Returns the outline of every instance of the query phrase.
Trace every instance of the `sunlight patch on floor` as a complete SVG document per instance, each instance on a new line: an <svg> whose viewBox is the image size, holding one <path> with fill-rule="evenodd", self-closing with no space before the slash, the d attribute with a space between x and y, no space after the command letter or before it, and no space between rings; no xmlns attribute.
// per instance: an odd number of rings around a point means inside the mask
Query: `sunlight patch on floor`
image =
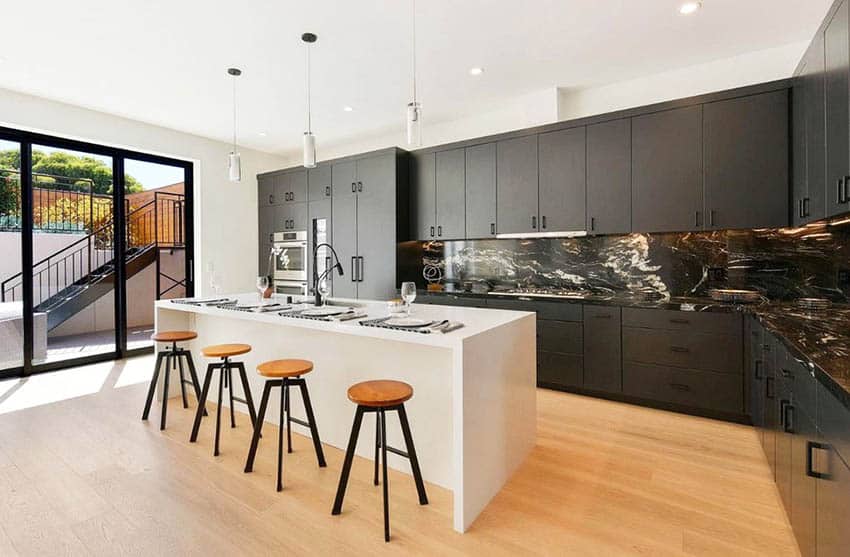
<svg viewBox="0 0 850 557"><path fill-rule="evenodd" d="M149 383L151 379L155 362L155 356L144 356L121 361L115 363L116 370L119 374L114 384L114 388L119 388L134 385L141 383Z"/></svg>
<svg viewBox="0 0 850 557"><path fill-rule="evenodd" d="M116 365L112 361L36 375L23 379L9 381L16 383L7 388L8 396L0 392L0 414L7 413L97 393L101 390L110 373ZM10 390L17 385L14 391Z"/></svg>

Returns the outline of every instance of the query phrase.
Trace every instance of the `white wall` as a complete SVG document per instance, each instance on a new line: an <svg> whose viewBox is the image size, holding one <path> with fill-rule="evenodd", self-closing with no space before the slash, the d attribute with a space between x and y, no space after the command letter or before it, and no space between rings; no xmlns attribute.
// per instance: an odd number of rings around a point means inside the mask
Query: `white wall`
<svg viewBox="0 0 850 557"><path fill-rule="evenodd" d="M698 95L790 77L803 55L808 42L790 44L782 47L753 52L734 57L648 76L628 81L578 90L560 89L558 97L558 120L567 120Z"/></svg>
<svg viewBox="0 0 850 557"><path fill-rule="evenodd" d="M203 272L208 261L214 262L224 291L245 291L253 289L256 276L257 256L257 190L255 177L257 173L283 167L283 158L242 148L243 181L235 185L227 180L226 156L230 149L228 144L173 130L62 103L0 89L0 125L46 133L96 143L120 147L192 161L194 165L195 223L195 285L201 294L208 288L208 279Z"/></svg>

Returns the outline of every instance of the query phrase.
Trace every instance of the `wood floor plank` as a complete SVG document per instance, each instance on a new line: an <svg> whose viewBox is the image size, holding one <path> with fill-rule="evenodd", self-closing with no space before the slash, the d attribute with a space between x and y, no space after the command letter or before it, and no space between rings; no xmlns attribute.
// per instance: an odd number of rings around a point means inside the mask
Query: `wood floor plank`
<svg viewBox="0 0 850 557"><path fill-rule="evenodd" d="M327 468L318 468L310 440L297 425L293 438L294 452L286 455L284 492L275 492L277 429L266 423L253 474L242 473L251 431L247 414L237 413L237 429L223 423L220 457L212 457L213 417L205 418L197 444L187 442L195 408L183 409L178 397L169 401L167 430L159 431L157 406L149 423L139 419L147 385L114 386L125 365L120 361L97 393L0 414L0 555L373 555L488 555L798 555L798 551L754 429L744 426L545 390L538 391L538 442L530 457L464 536L451 530L452 493L428 484L429 505L420 507L411 476L389 469L392 543L383 543L381 488L372 485L372 462L356 457L341 516L329 514L344 453L326 445ZM153 358L146 357L133 363L152 366ZM19 388L4 399L13 403Z"/></svg>

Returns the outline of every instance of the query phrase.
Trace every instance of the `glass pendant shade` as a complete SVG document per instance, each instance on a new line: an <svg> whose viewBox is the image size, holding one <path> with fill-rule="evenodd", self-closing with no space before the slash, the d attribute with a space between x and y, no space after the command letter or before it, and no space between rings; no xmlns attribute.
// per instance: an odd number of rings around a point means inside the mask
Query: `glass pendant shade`
<svg viewBox="0 0 850 557"><path fill-rule="evenodd" d="M407 105L407 142L409 146L417 146L421 145L421 131L422 109L421 103L417 101L413 101Z"/></svg>
<svg viewBox="0 0 850 557"><path fill-rule="evenodd" d="M239 152L231 151L228 156L228 170L229 180L232 182L240 182L242 173L241 172L241 157Z"/></svg>
<svg viewBox="0 0 850 557"><path fill-rule="evenodd" d="M303 135L303 166L306 168L316 168L316 147L315 136L310 132L305 132Z"/></svg>

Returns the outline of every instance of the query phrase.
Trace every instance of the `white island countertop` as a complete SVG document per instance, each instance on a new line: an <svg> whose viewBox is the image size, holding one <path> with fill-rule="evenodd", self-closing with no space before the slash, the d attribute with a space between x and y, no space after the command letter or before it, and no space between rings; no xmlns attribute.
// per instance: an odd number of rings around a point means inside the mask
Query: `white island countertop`
<svg viewBox="0 0 850 557"><path fill-rule="evenodd" d="M201 361L201 347L221 343L248 343L252 351L235 359L245 363L254 400L259 400L265 380L252 371L263 361L285 358L301 358L313 361L314 369L306 378L322 443L345 450L356 408L346 397L347 389L356 382L386 378L408 382L414 389L414 397L405 403L424 480L453 491L453 527L464 533L523 461L536 443L536 322L534 313L501 310L413 304L413 316L427 320L461 322L464 327L448 332L422 333L359 325L359 318L348 321L322 321L278 315L277 311L263 313L165 301L156 301L156 327L158 331L191 329L199 338L183 345L193 352L200 375L214 360ZM386 302L331 299L333 305L352 306L372 319L390 315ZM370 460L374 457L374 426L366 419L361 429L357 455ZM391 414L386 421L389 446L405 447L397 418ZM257 293L216 296L238 300L241 305L259 304ZM409 461L390 453L388 466L409 474ZM265 420L277 422L277 397L271 396ZM210 436L215 419L203 419L199 442ZM291 399L293 416L304 416L300 396ZM225 446L227 450L246 455L248 447ZM169 396L180 396L176 380L169 389ZM410 485L394 485L392 489L415 489L411 478ZM328 476L330 482L338 481L338 470ZM240 418L240 427L247 424L247 417ZM268 445L260 450L275 450Z"/></svg>

